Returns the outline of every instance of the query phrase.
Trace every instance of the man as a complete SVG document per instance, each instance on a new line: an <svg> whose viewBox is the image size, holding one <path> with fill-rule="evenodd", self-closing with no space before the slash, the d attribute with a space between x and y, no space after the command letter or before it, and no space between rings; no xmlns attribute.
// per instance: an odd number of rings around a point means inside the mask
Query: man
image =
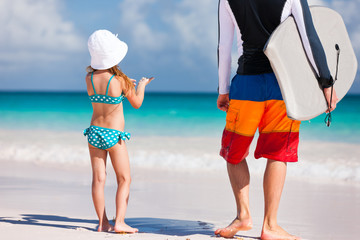
<svg viewBox="0 0 360 240"><path fill-rule="evenodd" d="M217 104L219 109L227 112L226 125L223 133L221 150L220 154L227 162L228 174L235 197L237 209L237 216L229 226L216 230L215 234L224 237L232 237L239 231L245 231L252 228L252 221L249 206L249 187L250 175L246 160L250 144L257 129L259 129L259 136L254 158L267 157L267 163L263 181L265 211L261 235L262 240L287 239L295 240L299 238L288 233L277 224L277 213L287 170L287 162L298 162L297 152L300 122L287 118L286 110L277 81L267 58L263 52L263 48L274 29L289 16L293 16L300 32L304 48L310 61L318 75L319 84L323 89L330 111L335 110L337 98L334 90L331 98L333 81L328 68L324 51L314 28L307 0L219 0L219 38L218 53L219 75L219 93ZM231 52L234 30L237 34L237 43L239 56L237 72L230 85L229 81L231 68Z"/></svg>

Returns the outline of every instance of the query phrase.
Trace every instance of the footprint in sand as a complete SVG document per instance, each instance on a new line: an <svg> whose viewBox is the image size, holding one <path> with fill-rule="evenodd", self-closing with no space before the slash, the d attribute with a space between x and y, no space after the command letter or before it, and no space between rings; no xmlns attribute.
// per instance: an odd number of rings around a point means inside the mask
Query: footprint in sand
<svg viewBox="0 0 360 240"><path fill-rule="evenodd" d="M77 231L90 232L90 230L82 227L78 227L74 229Z"/></svg>

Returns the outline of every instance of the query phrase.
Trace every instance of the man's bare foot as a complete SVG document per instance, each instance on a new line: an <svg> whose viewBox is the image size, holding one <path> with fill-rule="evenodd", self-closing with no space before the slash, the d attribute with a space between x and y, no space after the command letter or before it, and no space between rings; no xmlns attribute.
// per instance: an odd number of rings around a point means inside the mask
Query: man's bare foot
<svg viewBox="0 0 360 240"><path fill-rule="evenodd" d="M215 231L215 235L219 235L222 237L227 238L231 238L239 231L246 231L251 229L252 227L252 223L251 219L245 219L241 221L237 218L235 218L226 228L222 228L218 229Z"/></svg>
<svg viewBox="0 0 360 240"><path fill-rule="evenodd" d="M114 226L112 225L108 222L107 223L103 223L101 226L100 224L97 231L100 232L109 232L114 231Z"/></svg>
<svg viewBox="0 0 360 240"><path fill-rule="evenodd" d="M137 228L133 228L128 225L124 222L123 223L119 223L115 224L115 225L114 229L116 233L137 233L138 231L138 229Z"/></svg>
<svg viewBox="0 0 360 240"><path fill-rule="evenodd" d="M271 228L266 229L264 228L263 228L261 236L261 240L301 240L301 238L290 234L288 233L283 229L279 226Z"/></svg>

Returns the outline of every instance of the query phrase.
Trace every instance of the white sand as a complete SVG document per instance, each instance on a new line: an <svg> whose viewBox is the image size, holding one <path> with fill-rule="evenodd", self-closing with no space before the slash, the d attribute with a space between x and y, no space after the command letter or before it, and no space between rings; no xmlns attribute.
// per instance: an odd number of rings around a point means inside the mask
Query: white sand
<svg viewBox="0 0 360 240"><path fill-rule="evenodd" d="M140 233L132 235L121 235L110 233L95 233L97 221L91 198L90 187L90 169L88 165L83 166L69 165L68 167L42 164L11 162L2 160L0 171L0 239L63 239L140 239L147 240L184 239L199 240L214 239L213 230L226 225L235 217L235 205L226 173L222 169L217 171L167 171L133 167L132 172L133 179L126 223L140 229ZM288 179L284 191L279 213L279 222L285 229L306 239L358 239L358 226L360 222L360 187L347 184L317 184L308 182L301 182ZM263 201L261 179L254 177L251 183L251 209L254 222L254 230L237 234L245 239L257 239L260 235L263 210ZM109 218L115 215L114 199L116 186L113 172L109 164L106 191L107 210Z"/></svg>
<svg viewBox="0 0 360 240"><path fill-rule="evenodd" d="M226 226L235 216L235 204L225 168L225 163L218 155L220 138L143 137L135 136L128 143L132 168L132 178L131 193L126 221L130 225L140 229L140 234L124 235L95 232L97 219L91 198L91 171L85 138L80 133L62 132L0 130L0 239L40 239L105 239L176 240L205 240L214 238L213 232L216 228ZM358 239L358 227L360 223L360 149L358 145L345 143L325 143L301 141L300 148L300 163L289 164L288 178L285 187L279 211L279 223L287 230L306 239ZM265 164L265 160L255 160L250 155L249 164L252 175L250 198L254 229L237 235L246 239L257 239L260 235L263 212L263 199L261 177ZM116 186L113 171L109 163L106 190L107 212L111 219L115 213L114 201Z"/></svg>

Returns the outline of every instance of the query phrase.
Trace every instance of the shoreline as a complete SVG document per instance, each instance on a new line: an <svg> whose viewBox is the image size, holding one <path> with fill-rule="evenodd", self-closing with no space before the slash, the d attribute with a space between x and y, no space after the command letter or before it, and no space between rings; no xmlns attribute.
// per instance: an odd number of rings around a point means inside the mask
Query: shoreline
<svg viewBox="0 0 360 240"><path fill-rule="evenodd" d="M184 137L174 136L170 137L156 136L135 136L126 143L129 151L130 162L133 167L148 169L159 169L165 171L171 170L189 172L226 171L224 160L219 156L220 142L220 136L208 137ZM86 138L79 132L29 131L18 131L6 130L0 132L0 163L9 162L11 168L11 162L18 163L48 166L55 169L80 168L88 166L89 158ZM302 181L341 185L360 185L360 145L355 143L348 143L305 141L300 140L299 149L299 163L288 163L288 177ZM266 159L255 159L253 155L256 142L256 137L250 147L250 154L247 159L252 174L261 177L266 163Z"/></svg>

